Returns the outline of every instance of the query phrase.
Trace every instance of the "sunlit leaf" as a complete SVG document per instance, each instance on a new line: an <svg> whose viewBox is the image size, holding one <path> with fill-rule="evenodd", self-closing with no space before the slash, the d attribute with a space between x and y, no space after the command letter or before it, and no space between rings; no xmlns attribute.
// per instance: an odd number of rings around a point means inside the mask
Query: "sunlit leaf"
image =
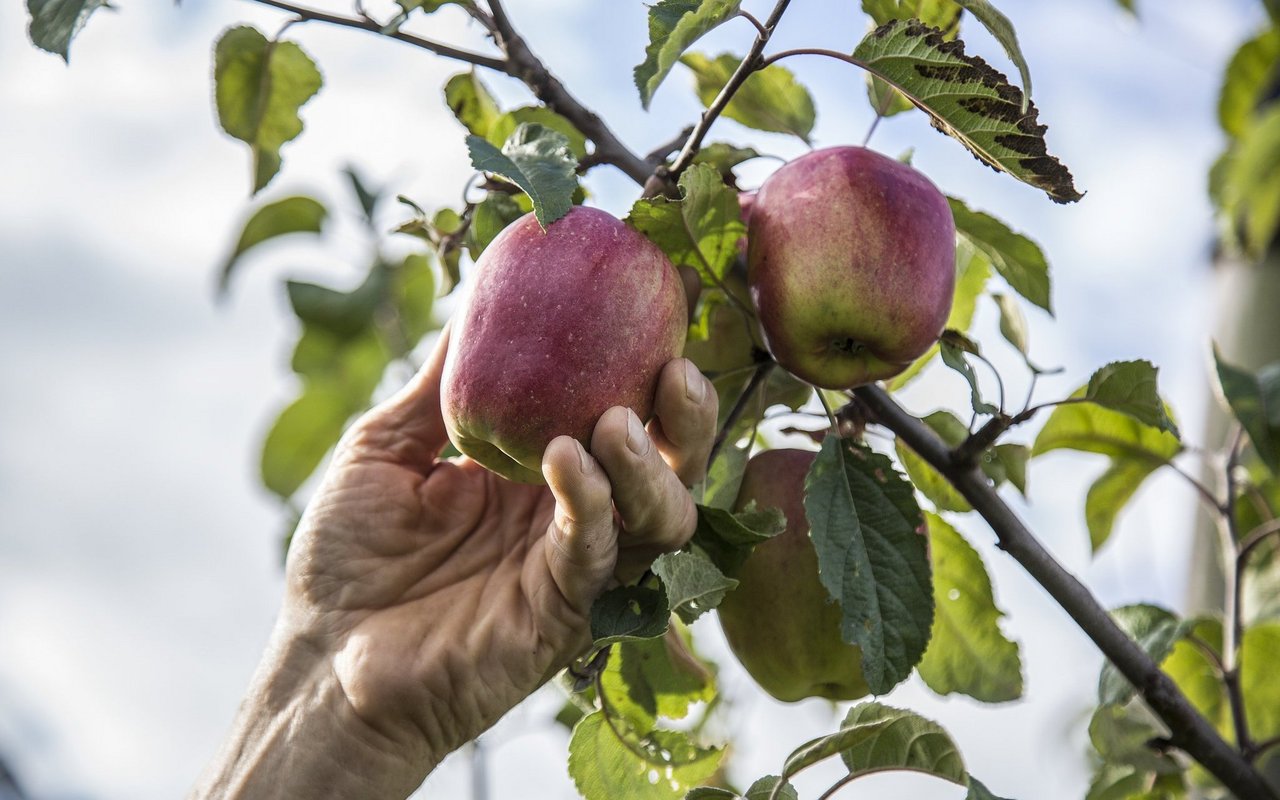
<svg viewBox="0 0 1280 800"><path fill-rule="evenodd" d="M719 286L739 254L738 243L747 231L742 222L737 192L724 183L719 171L709 165L693 165L682 174L679 181L681 199L675 200L660 197L640 200L634 204L626 221L660 247L675 265L695 268L706 286Z"/></svg>
<svg viewBox="0 0 1280 800"><path fill-rule="evenodd" d="M671 610L686 623L691 623L703 613L719 605L726 593L737 585L738 581L725 575L705 554L695 551L662 554L653 562L652 571L663 582Z"/></svg>
<svg viewBox="0 0 1280 800"><path fill-rule="evenodd" d="M792 134L808 142L815 122L816 114L811 96L788 69L772 64L763 70L753 72L744 82L724 109L723 115L748 127L764 131ZM738 67L740 59L730 54L722 54L713 59L698 53L687 53L680 59L695 74L697 94L704 105L710 105Z"/></svg>
<svg viewBox="0 0 1280 800"><path fill-rule="evenodd" d="M1111 613L1116 622L1143 649L1156 665L1162 663L1172 650L1175 643L1189 632L1192 623L1177 618L1174 614L1162 608L1147 604L1137 604L1114 609ZM1135 695L1136 690L1111 662L1105 662L1101 672L1098 692L1099 704L1123 704Z"/></svg>
<svg viewBox="0 0 1280 800"><path fill-rule="evenodd" d="M959 199L948 197L959 236L987 257L994 268L1013 290L1032 303L1052 314L1049 267L1041 248L1029 238L1012 230L1004 223L989 214L972 210Z"/></svg>
<svg viewBox="0 0 1280 800"><path fill-rule="evenodd" d="M906 444L902 439L898 438L895 442L896 453L913 485L940 510L963 512L972 510L971 505L947 479ZM921 419L950 447L958 446L968 435L968 428L949 411L936 411Z"/></svg>
<svg viewBox="0 0 1280 800"><path fill-rule="evenodd" d="M446 103L460 123L473 135L487 137L494 123L502 113L495 100L473 70L452 76L444 85L444 95ZM496 143L500 146L505 141L505 137Z"/></svg>
<svg viewBox="0 0 1280 800"><path fill-rule="evenodd" d="M1225 72L1219 97L1218 114L1221 126L1231 137L1240 137L1246 132L1253 118L1260 108L1262 99L1274 80L1275 69L1280 60L1280 27L1269 27L1260 34L1242 44L1232 57Z"/></svg>
<svg viewBox="0 0 1280 800"><path fill-rule="evenodd" d="M648 109L652 96L685 50L703 35L736 15L741 4L740 0L660 0L649 7L648 23L649 37L645 60L634 68L634 79L644 108Z"/></svg>
<svg viewBox="0 0 1280 800"><path fill-rule="evenodd" d="M723 755L723 750L696 747L683 732L656 730L641 742L639 733L635 735L636 741L623 741L601 711L586 715L575 727L569 746L569 774L585 800L677 800L689 789L710 777L716 770Z"/></svg>

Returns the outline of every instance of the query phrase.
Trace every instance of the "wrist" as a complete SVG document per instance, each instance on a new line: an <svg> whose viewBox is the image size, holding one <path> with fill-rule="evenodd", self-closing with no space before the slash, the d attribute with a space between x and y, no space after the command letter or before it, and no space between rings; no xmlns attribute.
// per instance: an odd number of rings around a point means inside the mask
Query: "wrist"
<svg viewBox="0 0 1280 800"><path fill-rule="evenodd" d="M322 797L407 798L439 761L427 748L387 734L362 719L350 702L332 666L331 656L303 640L278 631L255 675L229 737L188 800L224 799L251 800Z"/></svg>

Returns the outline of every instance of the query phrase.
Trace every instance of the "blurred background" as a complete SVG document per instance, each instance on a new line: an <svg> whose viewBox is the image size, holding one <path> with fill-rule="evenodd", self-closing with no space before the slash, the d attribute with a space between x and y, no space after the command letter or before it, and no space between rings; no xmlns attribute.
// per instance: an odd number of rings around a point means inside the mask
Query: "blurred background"
<svg viewBox="0 0 1280 800"><path fill-rule="evenodd" d="M227 300L215 301L216 276L247 214L251 176L248 149L220 132L211 101L212 43L223 28L246 20L271 35L286 18L254 3L125 2L96 14L72 48L70 65L29 45L21 3L0 4L0 758L28 797L44 800L171 798L185 793L224 735L270 630L282 590L281 543L293 519L257 478L261 437L298 388L287 363L297 331L281 281L291 276L353 285L369 248L341 169L354 164L369 182L433 208L457 203L470 172L461 129L441 100L440 85L462 66L369 34L303 24L289 31L321 66L326 86L302 111L306 132L283 150L284 168L262 197L311 192L335 211L323 247L281 240L247 258ZM1002 0L1028 57L1051 152L1068 164L1086 198L1066 207L983 166L913 113L883 121L870 144L891 156L914 147L914 162L944 190L998 216L1042 245L1051 262L1057 319L1029 309L1033 359L1066 372L1045 382L1043 397L1064 396L1110 359L1150 358L1189 442L1202 442L1209 396L1209 345L1217 313L1206 173L1224 144L1214 109L1225 63L1237 45L1263 22L1261 6L1245 0L1139 2L1136 19L1111 0ZM1000 796L1054 800L1083 797L1089 780L1085 729L1101 661L1082 633L994 543L980 518L955 522L985 558L1009 635L1022 644L1026 696L1001 707L936 697L914 678L886 699L942 722L955 736L970 770ZM1056 453L1032 463L1029 507L1010 496L1046 545L1110 607L1140 601L1186 609L1195 500L1174 477L1158 476L1140 492L1105 549L1091 557L1083 512L1083 493L1103 467L1101 459ZM679 66L644 113L630 80L647 38L641 0L510 0L515 23L556 74L636 151L645 152L694 120L701 108ZM719 661L738 739L730 774L742 783L779 766L792 747L835 726L843 711L819 700L786 707L765 696L735 664L710 614L694 626L700 649ZM513 712L480 743L490 797L576 798L564 768L568 732L551 721L562 699L549 688ZM835 62L795 59L788 62L818 101L817 145L861 142L871 122L860 73ZM792 4L776 45L851 48L867 26L856 2L813 0ZM957 376L933 369L903 397L914 412L966 407L967 392ZM964 790L923 777L875 776L859 782L863 796L960 798ZM444 762L419 793L424 797L471 797L474 754L465 751ZM587 180L595 204L622 215L638 193L625 176L600 168ZM449 9L416 24L435 38L484 49L478 30ZM793 157L804 145L720 121L712 136ZM746 49L752 31L731 23L695 47L708 52ZM1012 72L999 46L970 20L964 35L969 50ZM1003 366L1018 363L996 343L994 304L982 301L976 331ZM485 74L495 93L512 104L527 102L520 85ZM758 160L744 170L743 185L756 185L776 163ZM388 202L379 223L389 229L407 215ZM798 781L803 797L825 785L817 772ZM380 394L404 378L393 370Z"/></svg>

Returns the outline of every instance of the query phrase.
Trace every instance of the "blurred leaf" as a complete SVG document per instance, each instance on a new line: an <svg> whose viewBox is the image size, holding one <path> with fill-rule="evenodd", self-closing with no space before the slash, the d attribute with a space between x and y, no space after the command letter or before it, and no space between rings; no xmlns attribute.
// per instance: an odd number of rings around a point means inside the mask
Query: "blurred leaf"
<svg viewBox="0 0 1280 800"><path fill-rule="evenodd" d="M590 621L593 644L598 647L613 643L639 639L650 639L662 636L668 628L670 611L663 587L633 586L621 586L606 591L595 600L591 608Z"/></svg>
<svg viewBox="0 0 1280 800"><path fill-rule="evenodd" d="M778 508L756 509L754 504L736 514L723 509L697 505L698 521L691 543L694 549L706 555L723 574L731 577L736 575L744 562L756 545L782 532L786 526L786 518Z"/></svg>
<svg viewBox="0 0 1280 800"><path fill-rule="evenodd" d="M719 286L738 255L738 242L747 232L742 222L737 192L724 183L719 171L709 165L693 165L682 174L679 181L681 200L675 200L659 197L638 200L633 206L625 221L660 247L676 266L690 266L698 272L705 286Z"/></svg>
<svg viewBox="0 0 1280 800"><path fill-rule="evenodd" d="M396 3L407 13L419 9L428 14L434 12L447 5L454 4L463 5L467 0L396 0Z"/></svg>
<svg viewBox="0 0 1280 800"><path fill-rule="evenodd" d="M353 166L348 166L343 170L360 205L366 221L372 226L376 207L380 199L380 191L369 188Z"/></svg>
<svg viewBox="0 0 1280 800"><path fill-rule="evenodd" d="M1000 409L984 400L981 395L980 387L976 374L966 358L966 350L957 344L954 337L948 337L944 333L944 338L939 341L940 352L945 365L963 376L969 385L971 392L971 406L975 414L989 414L993 415L999 413Z"/></svg>
<svg viewBox="0 0 1280 800"><path fill-rule="evenodd" d="M1028 333L1026 320L1016 299L1011 296L1000 293L996 293L991 296L996 302L1000 313L999 328L1001 335L1021 353L1025 356L1028 352Z"/></svg>
<svg viewBox="0 0 1280 800"><path fill-rule="evenodd" d="M1222 736L1229 737L1233 736L1230 711L1219 668L1200 647L1186 639L1176 641L1171 651L1160 666L1183 692L1196 710L1204 716ZM1215 620L1200 619L1195 621L1191 633L1210 646L1220 659L1221 656L1222 634L1221 622Z"/></svg>
<svg viewBox="0 0 1280 800"><path fill-rule="evenodd" d="M1158 369L1149 362L1141 360L1123 362L1113 362L1095 371L1085 389L1084 399L1112 410L1126 414L1143 423L1178 436L1178 429L1166 412L1165 406L1156 389Z"/></svg>
<svg viewBox="0 0 1280 800"><path fill-rule="evenodd" d="M1232 413L1247 433L1259 457L1272 473L1280 476L1280 362L1275 362L1255 372L1251 372L1226 362L1215 346L1214 351L1215 366L1221 393Z"/></svg>
<svg viewBox="0 0 1280 800"><path fill-rule="evenodd" d="M504 229L524 214L513 198L500 192L491 192L473 209L468 233L468 245L473 259L478 259L483 252Z"/></svg>
<svg viewBox="0 0 1280 800"><path fill-rule="evenodd" d="M1028 238L1011 230L1006 224L987 214L972 210L960 200L949 196L948 201L952 210L958 234L989 259L991 264L1015 292L1052 315L1050 288L1049 266L1039 246Z"/></svg>
<svg viewBox="0 0 1280 800"><path fill-rule="evenodd" d="M736 579L726 577L705 554L696 551L668 553L659 556L653 563L652 570L663 583L671 610L678 615L683 622L690 624L706 611L718 606L727 592L739 584Z"/></svg>
<svg viewBox="0 0 1280 800"><path fill-rule="evenodd" d="M570 151L569 139L562 134L535 123L521 123L507 140L500 151L487 141L475 135L467 136L467 142L473 166L479 170L499 175L512 181L527 193L533 203L534 212L543 229L569 212L577 185L575 172L577 164Z"/></svg>
<svg viewBox="0 0 1280 800"><path fill-rule="evenodd" d="M62 56L65 62L69 64L69 48L72 40L81 30L92 13L103 7L111 8L106 0L27 0L27 8L30 18L28 33L33 44L40 49Z"/></svg>
<svg viewBox="0 0 1280 800"><path fill-rule="evenodd" d="M635 741L623 742L602 712L598 711L585 716L575 728L569 746L569 772L578 790L586 800L675 800L683 796L686 791L714 774L723 755L724 750L698 748L684 733L657 729L645 737L635 734ZM659 780L650 780L653 773L658 774Z"/></svg>
<svg viewBox="0 0 1280 800"><path fill-rule="evenodd" d="M811 96L790 71L777 65L773 65L750 74L724 109L723 115L753 129L795 135L807 143L815 122L816 114ZM695 74L697 94L704 105L710 105L738 67L740 59L730 54L721 54L713 60L700 53L687 53L680 60Z"/></svg>
<svg viewBox="0 0 1280 800"><path fill-rule="evenodd" d="M387 299L391 281L389 268L383 262L376 262L371 268L363 282L352 291L344 292L311 283L289 280L286 284L291 307L298 318L309 325L324 328L340 336L355 336L368 328L379 305Z"/></svg>
<svg viewBox="0 0 1280 800"><path fill-rule="evenodd" d="M651 729L658 718L683 719L693 703L709 701L715 694L715 686L710 672L689 652L673 628L667 636L639 641L628 641L615 646L601 680L602 695L612 711L626 718L641 730ZM679 653L672 653L672 636L678 641Z"/></svg>
<svg viewBox="0 0 1280 800"><path fill-rule="evenodd" d="M434 328L432 310L435 297L435 278L430 259L422 253L414 253L406 256L396 272L394 294L399 332L403 335L405 345L400 355L408 355L426 333Z"/></svg>
<svg viewBox="0 0 1280 800"><path fill-rule="evenodd" d="M653 95L683 52L698 39L708 32L736 15L740 6L740 0L660 0L649 7L648 21L649 37L645 60L634 68L634 81L639 92L643 109L648 109Z"/></svg>
<svg viewBox="0 0 1280 800"><path fill-rule="evenodd" d="M314 62L295 42L269 40L255 28L245 26L228 29L216 43L214 76L216 104L221 125L228 134L250 145L254 164L253 193L257 192L269 183L281 167L280 147L301 133L303 125L297 111L321 88L322 78Z"/></svg>
<svg viewBox="0 0 1280 800"><path fill-rule="evenodd" d="M354 413L365 409L391 358L391 354L380 336L370 328L354 338L337 334L324 327L305 325L294 351L290 367L309 384L322 383L346 398L349 409Z"/></svg>
<svg viewBox="0 0 1280 800"><path fill-rule="evenodd" d="M1135 604L1114 609L1110 613L1116 622L1157 665L1162 663L1172 650L1175 643L1189 632L1192 625L1191 621L1180 620L1172 613L1162 608L1147 604ZM1121 705L1133 698L1137 691L1112 663L1106 661L1100 675L1098 692L1100 705L1112 704Z"/></svg>
<svg viewBox="0 0 1280 800"><path fill-rule="evenodd" d="M915 502L913 487L894 467L886 456L835 436L827 436L806 478L804 505L811 528L810 535L818 556L819 578L829 595L842 606L841 635L844 641L862 647L862 672L873 694L884 694L907 677L924 652L934 615L931 575L921 512Z"/></svg>
<svg viewBox="0 0 1280 800"><path fill-rule="evenodd" d="M1151 774L1173 774L1182 772L1182 767L1169 755L1149 746L1152 740L1162 735L1162 731L1124 707L1113 705L1103 705L1095 711L1089 725L1090 740L1100 757L1108 764L1128 766Z"/></svg>
<svg viewBox="0 0 1280 800"><path fill-rule="evenodd" d="M1239 238L1239 244L1250 258L1261 260L1275 243L1280 224L1280 103L1274 103L1250 124L1231 149L1220 167L1215 169L1217 182L1216 190L1223 212L1230 221L1230 233Z"/></svg>
<svg viewBox="0 0 1280 800"><path fill-rule="evenodd" d="M1024 93L980 58L966 55L961 41L947 42L940 32L914 20L889 22L867 35L852 54L865 68L898 89L933 119L935 128L955 138L983 162L1045 192L1054 202L1067 203L1081 199L1068 170L1061 162L1048 154L1044 137L1047 127L1038 123L1038 112L1033 103L1024 101Z"/></svg>
<svg viewBox="0 0 1280 800"><path fill-rule="evenodd" d="M318 200L304 196L294 196L263 205L246 221L235 247L222 268L219 281L219 293L227 290L232 273L240 258L246 251L263 242L276 237L293 233L319 233L327 215L327 210Z"/></svg>
<svg viewBox="0 0 1280 800"><path fill-rule="evenodd" d="M268 433L263 445L260 468L263 485L283 499L289 499L315 470L325 455L339 439L347 420L353 412L343 392L325 384L310 384L296 400L283 410Z"/></svg>
<svg viewBox="0 0 1280 800"><path fill-rule="evenodd" d="M487 138L494 122L503 114L488 90L473 70L452 76L444 85L444 94L446 103L460 123L473 135ZM500 145L505 141L505 137L493 143Z"/></svg>
<svg viewBox="0 0 1280 800"><path fill-rule="evenodd" d="M1019 444L999 444L983 453L981 463L982 470L993 482L998 487L1007 481L1026 497L1026 465L1031 453L1027 446Z"/></svg>
<svg viewBox="0 0 1280 800"><path fill-rule="evenodd" d="M494 119L485 138L492 144L499 147L511 136L519 125L526 123L535 123L564 135L568 141L570 153L579 161L586 156L586 137L575 125L566 118L550 109L540 106L524 106L501 115Z"/></svg>
<svg viewBox="0 0 1280 800"><path fill-rule="evenodd" d="M1018 645L1003 635L999 623L1004 614L996 607L989 578L981 557L954 528L937 515L926 514L934 579L934 599L936 611L929 645L918 667L921 677L929 688L941 695L960 693L989 704L1020 699L1023 689L1022 669Z"/></svg>
<svg viewBox="0 0 1280 800"><path fill-rule="evenodd" d="M1276 669L1280 662L1280 623L1267 622L1253 625L1245 630L1240 654L1241 682L1241 693L1245 702L1245 716L1248 722L1250 732L1255 741L1266 741L1280 735L1280 683L1277 679Z"/></svg>
<svg viewBox="0 0 1280 800"><path fill-rule="evenodd" d="M1280 61L1280 28L1269 27L1256 37L1244 42L1232 57L1226 70L1219 98L1218 113L1220 124L1230 137L1239 137L1245 134L1262 103L1263 98L1275 79L1275 71Z"/></svg>
<svg viewBox="0 0 1280 800"><path fill-rule="evenodd" d="M971 511L972 507L952 484L905 443L900 437L895 442L896 453L912 484L939 510L963 512ZM965 440L969 433L967 427L949 411L936 411L922 418L923 422L931 429L950 447L955 447Z"/></svg>
<svg viewBox="0 0 1280 800"><path fill-rule="evenodd" d="M1089 533L1092 550L1096 553L1109 538L1117 517L1153 470L1150 465L1140 460L1117 459L1113 461L1106 471L1092 484L1086 496L1085 511L1086 525Z"/></svg>

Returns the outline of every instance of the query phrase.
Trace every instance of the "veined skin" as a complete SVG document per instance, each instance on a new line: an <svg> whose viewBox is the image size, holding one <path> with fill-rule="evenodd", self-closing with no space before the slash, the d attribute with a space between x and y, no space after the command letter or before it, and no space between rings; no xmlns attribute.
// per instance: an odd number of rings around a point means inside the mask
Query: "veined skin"
<svg viewBox="0 0 1280 800"><path fill-rule="evenodd" d="M779 508L787 517L786 531L757 546L738 573L739 585L728 594L717 609L721 625L732 651L760 686L777 699L790 702L812 697L845 700L857 699L870 693L861 670L861 648L845 643L840 636L841 607L830 599L819 579L817 555L809 535L810 529L803 506L805 476L815 457L814 452L791 449L773 449L754 456L746 468L736 504L739 511L753 501L760 508Z"/></svg>
<svg viewBox="0 0 1280 800"><path fill-rule="evenodd" d="M548 443L559 435L572 435L587 448L597 419L612 405L629 406L644 420L651 412L657 377L664 364L680 355L687 328L686 300L676 271L662 251L642 235L605 211L578 205L544 232L532 213L509 225L486 249L478 261L467 304L455 315L441 386L442 411L450 439L458 450L499 475L523 483L543 483L540 460Z"/></svg>
<svg viewBox="0 0 1280 800"><path fill-rule="evenodd" d="M752 204L748 233L749 284L769 349L780 364L799 378L826 389L846 389L897 375L938 340L950 312L955 282L955 224L946 199L924 175L903 163L861 147L837 147L812 152L784 165L765 181Z"/></svg>

